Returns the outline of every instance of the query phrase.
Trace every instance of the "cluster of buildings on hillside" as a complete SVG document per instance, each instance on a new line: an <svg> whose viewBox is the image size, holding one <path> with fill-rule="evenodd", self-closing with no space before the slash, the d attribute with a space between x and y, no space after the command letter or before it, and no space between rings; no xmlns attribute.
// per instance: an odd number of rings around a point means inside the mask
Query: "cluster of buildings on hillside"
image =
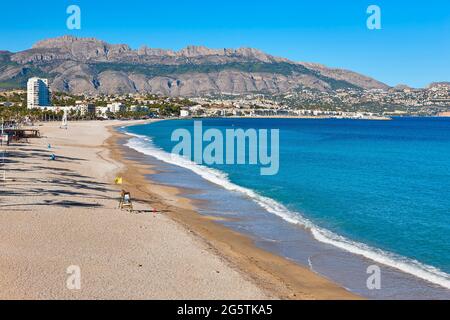
<svg viewBox="0 0 450 320"><path fill-rule="evenodd" d="M323 92L307 89L302 89L288 94L278 95L251 94L243 96L211 97L193 98L186 100L187 104L181 103L180 117L323 117L369 119L376 118L383 118L393 115L440 115L447 116L450 109L450 83L437 83L426 89L414 89L406 87L399 87L388 90L355 90L343 89L332 92ZM155 98L149 99L149 95L130 95L106 97L98 97L73 101L70 106L52 106L48 80L34 77L29 79L27 85L27 105L28 109L39 108L44 108L58 112L76 113L82 116L89 115L106 119L117 113L126 111L151 112L158 114L154 104L160 104L176 102L173 98Z"/></svg>
<svg viewBox="0 0 450 320"><path fill-rule="evenodd" d="M369 111L380 114L393 115L393 114L426 115L435 115L450 109L450 83L436 83L425 89L415 89L404 86L397 87L386 90L377 89L367 90L362 90L340 89L331 92L310 90L305 88L298 91L276 97L276 101L289 105L295 108L303 107L314 108L318 106L324 106L330 110L361 111Z"/></svg>
<svg viewBox="0 0 450 320"><path fill-rule="evenodd" d="M415 89L404 86L393 88L387 90L375 89L370 90L340 89L333 91L321 91L304 88L285 94L274 95L252 94L241 96L227 96L190 99L202 106L204 110L198 107L185 111L186 114L195 116L217 114L256 116L264 115L285 116L300 116L313 117L328 116L349 118L374 117L383 117L407 115L417 115L428 116L445 115L450 109L450 83L436 83L425 89Z"/></svg>
<svg viewBox="0 0 450 320"><path fill-rule="evenodd" d="M385 117L369 112L351 112L343 111L321 110L295 109L280 105L272 101L253 101L250 103L246 103L240 100L234 101L229 101L212 100L200 98L194 100L199 104L189 107L181 108L180 117L267 117L290 117L313 118L339 118L362 119L385 119Z"/></svg>

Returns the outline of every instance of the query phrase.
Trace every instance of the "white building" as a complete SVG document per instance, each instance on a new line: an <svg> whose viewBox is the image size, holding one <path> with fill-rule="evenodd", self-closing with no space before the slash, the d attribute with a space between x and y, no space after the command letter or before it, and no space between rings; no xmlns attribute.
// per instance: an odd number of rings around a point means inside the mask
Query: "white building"
<svg viewBox="0 0 450 320"><path fill-rule="evenodd" d="M121 112L119 111L124 111L126 110L126 106L123 104L119 102L115 102L113 103L107 104L107 108L109 108L109 112L114 113Z"/></svg>
<svg viewBox="0 0 450 320"><path fill-rule="evenodd" d="M35 77L28 79L27 86L27 108L30 109L42 107L48 107L51 105L50 98L50 93L49 89L48 80Z"/></svg>
<svg viewBox="0 0 450 320"><path fill-rule="evenodd" d="M77 106L79 109L82 115L91 114L95 114L96 112L96 108L94 104L77 104Z"/></svg>
<svg viewBox="0 0 450 320"><path fill-rule="evenodd" d="M132 105L129 107L129 111L134 112L141 112L148 111L148 106L142 105Z"/></svg>
<svg viewBox="0 0 450 320"><path fill-rule="evenodd" d="M91 104L78 104L74 106L57 106L49 108L49 109L54 111L57 112L61 111L65 111L70 114L72 112L78 112L83 116L89 114L95 114L96 110L96 109L95 105Z"/></svg>
<svg viewBox="0 0 450 320"><path fill-rule="evenodd" d="M189 117L190 113L189 114L189 110L183 109L181 109L180 112L180 117Z"/></svg>
<svg viewBox="0 0 450 320"><path fill-rule="evenodd" d="M111 111L110 107L106 106L98 106L100 107L96 107L96 115L102 118L107 119L108 119L108 113L112 112Z"/></svg>
<svg viewBox="0 0 450 320"><path fill-rule="evenodd" d="M126 111L126 106L123 104L119 102L116 102L112 103L106 105L108 106L100 106L95 108L95 113L96 111L97 116L107 119L109 113L117 113L121 111Z"/></svg>
<svg viewBox="0 0 450 320"><path fill-rule="evenodd" d="M199 116L203 114L204 114L205 109L201 106L203 105L197 105L188 108L188 112L190 116Z"/></svg>

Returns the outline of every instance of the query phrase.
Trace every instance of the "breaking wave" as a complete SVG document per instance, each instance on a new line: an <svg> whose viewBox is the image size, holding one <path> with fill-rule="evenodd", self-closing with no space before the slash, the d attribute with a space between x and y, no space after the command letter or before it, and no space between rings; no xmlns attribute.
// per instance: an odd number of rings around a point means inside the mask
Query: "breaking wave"
<svg viewBox="0 0 450 320"><path fill-rule="evenodd" d="M267 211L277 216L290 223L302 226L310 231L315 239L323 243L329 244L341 249L364 257L379 263L399 270L450 290L450 275L432 266L423 264L416 260L411 259L389 252L380 249L374 248L362 243L352 241L346 238L316 225L299 213L291 211L278 202L270 198L262 196L250 189L235 184L229 180L227 175L221 171L197 164L181 156L169 153L155 146L150 137L124 132L133 137L125 145L143 154L154 157L161 161L187 169L207 180L228 190L238 192L245 195Z"/></svg>

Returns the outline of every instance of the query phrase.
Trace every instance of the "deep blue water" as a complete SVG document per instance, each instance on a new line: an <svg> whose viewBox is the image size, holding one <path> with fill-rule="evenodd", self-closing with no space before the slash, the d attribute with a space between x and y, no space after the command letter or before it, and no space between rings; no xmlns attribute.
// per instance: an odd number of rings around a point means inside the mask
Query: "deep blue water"
<svg viewBox="0 0 450 320"><path fill-rule="evenodd" d="M388 254L392 259L414 265L416 260L426 270L439 275L441 283L449 283L450 266L450 119L428 118L396 118L391 121L286 119L202 119L203 129L216 128L222 131L226 129L280 129L280 171L274 176L260 176L260 167L247 165L215 165L209 166L227 174L229 182L253 191L259 195L272 199L289 210L290 214L300 216L299 221L309 220L321 230L333 232L325 235L332 241L339 241L338 236L344 236L343 243L349 243L368 251L373 250L381 254ZM151 137L153 145L169 153L176 143L169 139L176 128L185 128L192 132L193 120L172 121L164 121L142 126L127 127L127 131L139 135Z"/></svg>

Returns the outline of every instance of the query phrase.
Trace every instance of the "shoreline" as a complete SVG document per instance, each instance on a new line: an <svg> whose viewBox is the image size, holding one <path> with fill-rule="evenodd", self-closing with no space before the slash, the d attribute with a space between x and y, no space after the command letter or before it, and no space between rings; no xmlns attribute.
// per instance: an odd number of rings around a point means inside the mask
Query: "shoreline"
<svg viewBox="0 0 450 320"><path fill-rule="evenodd" d="M121 175L131 180L133 184L124 181L124 186L139 197L152 199L148 204L153 204L158 211L162 211L173 220L184 227L188 231L201 238L210 248L213 252L230 263L247 276L258 286L271 295L283 299L362 299L331 281L298 264L287 259L259 248L253 242L249 237L217 223L218 219L197 213L194 202L182 196L186 191L179 188L159 185L157 193L151 191L151 185L156 185L146 175L158 170L128 159L124 159L124 151L126 147L119 143L129 137L117 131L116 126L111 126L109 130L111 135L106 144L110 151L113 159L124 164L124 168ZM144 187L136 187L137 184ZM166 204L168 199L170 204ZM185 212L180 212L180 208Z"/></svg>
<svg viewBox="0 0 450 320"><path fill-rule="evenodd" d="M218 118L229 119L299 119L322 120L333 120L331 119L340 120L355 120L378 121L390 121L393 119L390 117L375 117L377 116L372 117L358 118L346 117L324 116L285 116L279 115L281 116L237 116L215 117L194 117L176 118L180 120L185 120L190 119L190 120Z"/></svg>
<svg viewBox="0 0 450 320"><path fill-rule="evenodd" d="M444 296L449 296L445 284L435 283L433 278L415 274L417 270L403 270L411 265L401 264L404 258L387 252L382 252L383 256L372 257L380 251L355 242L356 250L333 243L328 239L317 238L315 231L304 230L306 235L299 236L303 240L294 246L287 244L281 244L285 239L295 237L299 235L296 230L289 231L290 227L282 226L286 223L292 227L292 222L283 218L281 224L274 220L265 225L285 232L285 237L278 237L274 235L273 241L280 241L276 246L269 243L266 238L272 238L260 227L253 227L250 221L258 222L260 218L257 213L258 209L245 206L234 205L226 212L217 208L228 207L227 202L223 201L223 197L231 203L239 203L238 197L224 195L220 190L224 189L235 190L223 186L215 180L193 168L180 164L176 161L172 161L153 147L145 142L124 133L128 139L133 139L132 143L122 147L148 157L146 161L137 161L150 167L163 168L157 172L155 176L148 179L152 183L157 182L164 185L169 185L179 189L178 194L195 203L199 201L195 211L216 223L239 233L252 240L256 247L270 252L314 272L357 295L370 299L382 299L388 297L395 297L395 299L402 299L401 291L406 289L410 291L405 296L414 299L432 297L439 299ZM380 293L366 288L366 270L375 263L379 265L384 279L389 285ZM312 266L307 253L328 257L328 263ZM342 271L348 268L354 271L352 281ZM214 212L220 217L207 217ZM146 130L134 130L130 132L146 132ZM334 248L328 253L330 244ZM412 269L416 266L412 260ZM179 176L184 177L177 182ZM239 208L246 208L239 212ZM368 251L362 252L366 247ZM337 262L332 262L333 257ZM208 182L214 184L208 186Z"/></svg>
<svg viewBox="0 0 450 320"><path fill-rule="evenodd" d="M77 299L97 300L101 299L183 299L187 300L198 299L256 299L263 300L275 298L259 288L247 277L211 251L205 243L161 212L155 214L148 203L148 197L141 199L133 195L134 212L130 213L117 209L121 189L113 183L119 171L126 169L123 164L112 159L105 142L110 137L109 126L130 123L111 121L107 122L71 122L66 130L61 129L58 123L43 123L39 127L43 137L36 139L31 139L26 143L15 143L1 147L6 149L6 181L1 181L0 204L0 299L12 300ZM81 277L79 287L73 287L71 283L74 267ZM156 185L152 189L165 190ZM53 160L51 154L57 155Z"/></svg>

